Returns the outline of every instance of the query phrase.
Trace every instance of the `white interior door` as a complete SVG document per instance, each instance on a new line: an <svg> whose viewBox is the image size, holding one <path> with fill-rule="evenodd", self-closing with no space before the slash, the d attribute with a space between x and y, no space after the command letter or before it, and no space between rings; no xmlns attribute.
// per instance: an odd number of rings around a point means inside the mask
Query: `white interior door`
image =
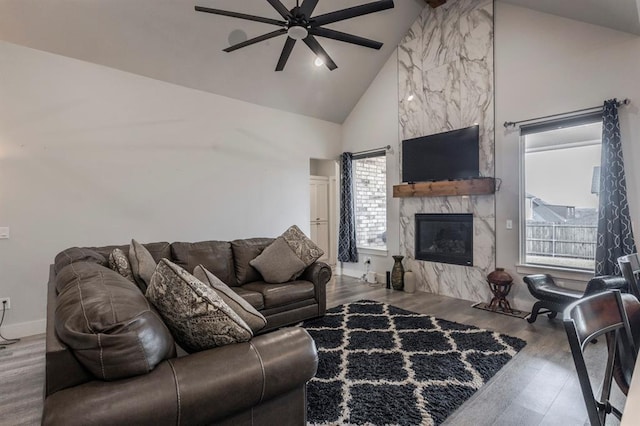
<svg viewBox="0 0 640 426"><path fill-rule="evenodd" d="M329 261L330 251L329 226L328 222L311 222L311 239L324 251L324 255L318 260L325 262Z"/></svg>

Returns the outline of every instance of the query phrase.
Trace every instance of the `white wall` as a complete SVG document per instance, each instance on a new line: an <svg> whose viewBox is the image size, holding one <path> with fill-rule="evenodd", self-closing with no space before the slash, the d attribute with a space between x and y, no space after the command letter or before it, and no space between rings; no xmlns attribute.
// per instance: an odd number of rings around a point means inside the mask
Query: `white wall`
<svg viewBox="0 0 640 426"><path fill-rule="evenodd" d="M11 226L11 240L0 240L0 297L11 297L12 306L5 320L4 335L27 334L43 330L48 267L57 252L67 247L126 243L133 237L142 242L216 239L225 240L256 236L276 236L294 223L309 232L309 158L335 158L340 152L341 125L287 113L43 52L0 42L0 226Z"/></svg>
<svg viewBox="0 0 640 426"><path fill-rule="evenodd" d="M359 101L343 124L342 135L343 151L356 152L390 145L394 147L398 147L398 84L397 51L394 51L371 85ZM383 282L385 277L385 271L390 271L393 265L393 260L391 256L399 253L399 201L392 197L392 186L399 183L399 159L397 149L387 152L387 243L388 255L380 255L360 253L358 264L342 263L342 274L350 276L359 277L363 274L364 268L363 262L367 257L371 258L371 271L378 272L378 280Z"/></svg>
<svg viewBox="0 0 640 426"><path fill-rule="evenodd" d="M497 2L495 17L496 113L496 176L502 179L502 186L497 195L497 265L505 267L520 283L514 287L513 293L517 306L528 308L532 301L516 270L518 259L518 229L505 230L506 219L518 220L518 132L505 132L502 123L601 105L606 98L631 98L632 105L619 109L631 215L636 230L640 225L637 221L640 210L640 173L635 165L640 164L640 86L640 38L633 35ZM564 170L568 174L572 173L572 163L567 163ZM566 284L572 286L578 284L567 280Z"/></svg>

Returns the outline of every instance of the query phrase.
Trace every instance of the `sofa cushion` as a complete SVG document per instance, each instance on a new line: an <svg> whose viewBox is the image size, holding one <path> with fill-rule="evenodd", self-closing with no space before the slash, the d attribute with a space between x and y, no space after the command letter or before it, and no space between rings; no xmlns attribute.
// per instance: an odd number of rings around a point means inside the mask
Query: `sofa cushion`
<svg viewBox="0 0 640 426"><path fill-rule="evenodd" d="M218 241L204 241L195 243L179 242L175 242L171 244L171 248L172 258L175 263L189 272L192 272L197 265L201 264L229 286L237 286L234 268L231 246L230 242Z"/></svg>
<svg viewBox="0 0 640 426"><path fill-rule="evenodd" d="M267 283L283 283L291 280L299 274L305 269L305 264L293 251L282 237L279 237L270 245L257 257L250 262L250 265L257 269Z"/></svg>
<svg viewBox="0 0 640 426"><path fill-rule="evenodd" d="M245 289L242 287L234 287L233 290L240 296L256 309L260 310L264 309L264 299L261 293Z"/></svg>
<svg viewBox="0 0 640 426"><path fill-rule="evenodd" d="M305 267L308 267L323 255L324 251L303 233L296 225L293 225L282 234L282 237L300 260L304 263Z"/></svg>
<svg viewBox="0 0 640 426"><path fill-rule="evenodd" d="M272 284L265 282L255 282L244 285L243 289L249 290L261 293L264 299L264 305L265 309L269 309L275 307L308 299L315 298L315 291L313 283L306 281L290 281L292 282L277 284Z"/></svg>
<svg viewBox="0 0 640 426"><path fill-rule="evenodd" d="M249 341L253 335L250 328L222 299L213 289L199 280L179 266L166 259L161 259L153 275L146 294L149 299L158 310L178 343L188 352L193 352L233 343Z"/></svg>
<svg viewBox="0 0 640 426"><path fill-rule="evenodd" d="M56 255L54 263L54 269L57 275L63 268L72 263L79 262L90 262L105 266L107 265L107 258L94 250L85 248L73 247L62 251Z"/></svg>
<svg viewBox="0 0 640 426"><path fill-rule="evenodd" d="M162 361L175 356L175 343L169 331L155 310L135 285L116 272L95 263L79 262L66 266L56 277L56 287L60 289L55 314L55 327L57 335L73 352L78 361L97 378L105 380L114 380L147 373Z"/></svg>
<svg viewBox="0 0 640 426"><path fill-rule="evenodd" d="M127 255L120 248L116 248L110 253L108 261L110 269L114 270L127 279L135 284L135 281L129 260Z"/></svg>
<svg viewBox="0 0 640 426"><path fill-rule="evenodd" d="M260 330L266 326L267 322L264 316L257 311L253 306L236 293L213 274L201 265L197 265L193 274L197 279L213 288L216 292L229 307L233 309L236 314L246 322L254 333Z"/></svg>
<svg viewBox="0 0 640 426"><path fill-rule="evenodd" d="M156 267L156 263L149 251L141 244L132 238L129 250L129 260L131 267L132 273L136 283L142 292L145 293Z"/></svg>
<svg viewBox="0 0 640 426"><path fill-rule="evenodd" d="M232 249L234 258L235 270L238 285L242 285L250 282L262 280L260 273L254 267L250 265L250 261L254 259L261 254L263 250L273 242L275 238L253 238L236 240L231 242Z"/></svg>
<svg viewBox="0 0 640 426"><path fill-rule="evenodd" d="M156 263L163 258L170 258L171 256L170 244L167 242L156 242L152 243L148 243L142 244L149 252L152 256ZM126 245L113 245L97 247L90 247L90 249L95 251L101 254L107 259L109 255L115 248L121 249L128 257L130 244Z"/></svg>

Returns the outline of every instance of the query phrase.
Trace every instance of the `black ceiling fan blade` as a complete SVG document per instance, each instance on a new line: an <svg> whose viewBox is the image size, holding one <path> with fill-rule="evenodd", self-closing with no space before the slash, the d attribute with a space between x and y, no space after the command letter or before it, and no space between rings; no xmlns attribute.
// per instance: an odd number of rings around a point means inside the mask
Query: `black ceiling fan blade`
<svg viewBox="0 0 640 426"><path fill-rule="evenodd" d="M370 48L379 50L383 45L383 43L379 42L369 39L346 33L330 29L324 28L311 28L308 33L318 36L332 39L344 42L358 45Z"/></svg>
<svg viewBox="0 0 640 426"><path fill-rule="evenodd" d="M209 8L200 6L195 6L196 11L226 16L258 22L275 25L282 26L286 25L286 21L279 21L274 19L266 18L258 16L245 14L236 12L222 10Z"/></svg>
<svg viewBox="0 0 640 426"><path fill-rule="evenodd" d="M286 29L283 28L251 39L245 41L231 46L226 48L222 50L226 52L231 52L244 47L266 40L287 33Z"/></svg>
<svg viewBox="0 0 640 426"><path fill-rule="evenodd" d="M311 27L316 27L352 18L393 8L394 6L393 0L382 0L361 5L336 11L316 16L309 20Z"/></svg>
<svg viewBox="0 0 640 426"><path fill-rule="evenodd" d="M306 17L308 20L309 18L313 12L318 2L318 0L304 0L301 5L299 9L299 13Z"/></svg>
<svg viewBox="0 0 640 426"><path fill-rule="evenodd" d="M294 46L296 42L296 40L288 36L276 67L275 71L283 71L286 64Z"/></svg>
<svg viewBox="0 0 640 426"><path fill-rule="evenodd" d="M292 16L289 10L282 4L280 0L267 0L268 2L283 18L288 19L292 17Z"/></svg>
<svg viewBox="0 0 640 426"><path fill-rule="evenodd" d="M309 35L303 39L305 43L314 53L318 57L319 57L330 70L334 70L338 67L335 63L321 46L318 42L313 35Z"/></svg>

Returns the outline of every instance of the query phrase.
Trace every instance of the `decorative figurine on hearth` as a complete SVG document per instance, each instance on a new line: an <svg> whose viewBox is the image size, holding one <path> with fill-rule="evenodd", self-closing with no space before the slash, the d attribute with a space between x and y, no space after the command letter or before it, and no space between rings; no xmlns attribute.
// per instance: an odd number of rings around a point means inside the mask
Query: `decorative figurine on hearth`
<svg viewBox="0 0 640 426"><path fill-rule="evenodd" d="M513 313L511 306L506 298L510 291L512 285L513 279L503 268L497 268L487 276L487 282L494 296L488 306L491 310L496 311L499 307L504 312Z"/></svg>

